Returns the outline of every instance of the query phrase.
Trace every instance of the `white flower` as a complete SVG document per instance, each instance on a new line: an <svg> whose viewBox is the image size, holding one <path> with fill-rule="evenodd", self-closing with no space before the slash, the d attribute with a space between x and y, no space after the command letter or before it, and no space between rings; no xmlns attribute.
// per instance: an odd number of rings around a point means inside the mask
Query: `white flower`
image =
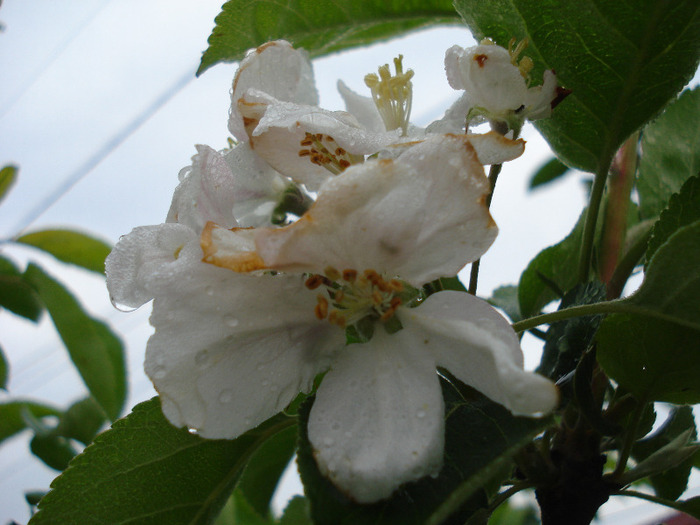
<svg viewBox="0 0 700 525"><path fill-rule="evenodd" d="M463 265L480 257L494 240L497 230L484 203L489 185L473 149L465 136L434 136L402 153L397 159L374 160L350 168L321 187L316 203L299 221L287 227L249 230L229 230L209 223L201 237L206 261L239 272L268 269L285 273L302 272L313 275L305 282L309 289L324 289L306 315L323 325L362 330L377 323L368 342L346 346L336 338L334 348L321 343L317 332L311 336L314 344L323 349L322 362L331 362L310 414L308 433L320 470L353 499L366 504L387 497L402 483L437 473L441 465L444 436L444 409L436 367L442 367L516 413L533 414L550 411L558 401L555 387L547 379L522 370L522 355L517 338L507 322L486 303L468 294L453 292L435 293L416 308L405 307L411 296L409 284L419 286L438 277L456 274ZM228 304L237 319L266 316L267 300L246 305ZM272 369L288 383L285 359L278 365L266 362L267 371ZM156 379L157 389L171 399L181 397L179 386L166 393ZM246 385L261 381L250 360L245 363L253 375ZM255 277L259 282L278 279L281 275ZM238 418L223 407L220 418ZM277 328L272 324L266 333L271 336ZM236 348L238 336L228 343ZM280 287L279 300L287 297ZM156 359L152 351L146 361ZM210 402L218 402L214 391Z"/></svg>
<svg viewBox="0 0 700 525"><path fill-rule="evenodd" d="M529 72L532 67L532 61L527 57L517 60L526 44L522 43L518 46L509 50L485 40L479 45L466 49L456 45L447 50L445 57L445 67L449 83L454 89L466 91L457 104L461 108L468 108L467 113L461 116L477 121L484 118L494 123L502 122L508 124L510 129L519 129L525 119L533 120L548 117L555 102L559 96L555 74L552 70L545 71L542 86L529 87Z"/></svg>

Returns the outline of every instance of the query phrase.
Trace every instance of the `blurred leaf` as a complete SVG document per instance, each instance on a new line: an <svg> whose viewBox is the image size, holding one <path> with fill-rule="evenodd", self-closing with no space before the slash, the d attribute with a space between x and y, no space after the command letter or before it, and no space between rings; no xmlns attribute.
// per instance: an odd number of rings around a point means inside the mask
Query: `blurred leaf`
<svg viewBox="0 0 700 525"><path fill-rule="evenodd" d="M700 130L696 124L700 119L700 87L684 92L678 99L668 106L663 114L645 128L642 137L642 154L639 166L639 178L637 184L640 202L640 212L643 218L656 217L665 208L670 197L679 190L686 180L700 173Z"/></svg>
<svg viewBox="0 0 700 525"><path fill-rule="evenodd" d="M592 341L602 320L602 315L579 317L553 323L546 332L546 340L540 365L537 372L556 381L576 368L580 358ZM578 285L564 295L558 310L574 306L591 304L605 300L605 286L598 282L590 282L583 285Z"/></svg>
<svg viewBox="0 0 700 525"><path fill-rule="evenodd" d="M29 521L33 525L64 523L166 523L170 525L211 523L218 514L232 491L247 461L259 445L278 432L294 424L292 419L278 415L234 440L205 440L182 429L175 428L163 417L158 397L136 406L130 415L114 423L112 429L100 434L90 446L72 461L69 468L52 483L52 491L39 503L39 512Z"/></svg>
<svg viewBox="0 0 700 525"><path fill-rule="evenodd" d="M215 64L240 60L248 49L257 47L270 40L283 39L290 41L295 47L303 47L314 57L394 37L411 30L442 24L455 24L460 22L450 0L406 0L399 2L387 2L383 0L355 0L348 2L333 0L287 0L280 2L273 0L229 0L223 6L222 11L215 19L216 26L208 39L209 48L203 53L197 76Z"/></svg>
<svg viewBox="0 0 700 525"><path fill-rule="evenodd" d="M566 292L576 284L577 279L576 272L571 270L576 267L580 251L581 239L585 214L585 209L570 234L560 242L541 251L528 265L522 273L518 287L518 296L522 317L528 318L538 313L548 303L560 297L552 285L556 286L562 292Z"/></svg>
<svg viewBox="0 0 700 525"><path fill-rule="evenodd" d="M686 442L682 442L680 446L687 445L688 441L697 439L697 433L692 408L686 406L673 409L669 417L659 429L652 435L634 444L632 451L632 456L639 464L664 447L668 445L685 432L690 431ZM655 492L658 496L666 499L675 500L686 490L693 462L692 457L680 462L680 464L651 476L650 480Z"/></svg>
<svg viewBox="0 0 700 525"><path fill-rule="evenodd" d="M642 284L636 292L624 300L626 304L664 316L669 320L677 319L681 324L700 330L700 241L700 219L690 224L681 227L669 237L667 241L656 250L646 269Z"/></svg>
<svg viewBox="0 0 700 525"><path fill-rule="evenodd" d="M269 505L280 478L293 456L296 448L297 436L296 427L290 427L271 437L255 451L243 472L237 488L251 506L253 510L263 517L267 517L270 513Z"/></svg>
<svg viewBox="0 0 700 525"><path fill-rule="evenodd" d="M504 47L513 36L519 40L527 38L530 44L524 53L533 59L535 66L531 74L534 84L540 84L544 69L555 69L559 84L573 91L554 111L551 118L539 120L535 125L566 164L591 172L606 169L617 148L630 134L659 112L663 107L694 75L700 55L700 4L695 0L631 0L627 2L601 2L594 0L542 0L535 2L528 0L455 0L455 6L477 38L490 37Z"/></svg>
<svg viewBox="0 0 700 525"><path fill-rule="evenodd" d="M487 525L539 525L540 523L536 509L531 506L519 507L511 505L507 501L500 505L493 513Z"/></svg>
<svg viewBox="0 0 700 525"><path fill-rule="evenodd" d="M700 519L700 496L697 496L688 500L680 502L678 506L674 507L691 516L695 517L696 519Z"/></svg>
<svg viewBox="0 0 700 525"><path fill-rule="evenodd" d="M104 274L104 261L112 248L109 244L82 233L68 230L44 230L23 235L16 240L16 242L28 245L42 250L67 263L73 264L94 272Z"/></svg>
<svg viewBox="0 0 700 525"><path fill-rule="evenodd" d="M124 404L126 395L126 376L124 352L122 343L107 325L88 316L73 296L59 283L34 264L30 264L25 273L25 279L32 284L44 303L69 353L72 360L92 395L100 404L111 420L115 420L120 414Z"/></svg>
<svg viewBox="0 0 700 525"><path fill-rule="evenodd" d="M371 504L361 505L350 500L319 472L305 428L311 408L311 400L303 405L300 411L301 430L298 457L299 470L311 505L311 513L315 523L339 525L389 524L406 525L430 523L462 523L478 509L486 506L487 497L483 487L490 480L512 465L512 455L550 424L552 420L515 417L502 407L462 384L457 386L443 379L442 384L446 412L445 463L439 475L434 478L429 476L403 485L388 499Z"/></svg>
<svg viewBox="0 0 700 525"><path fill-rule="evenodd" d="M700 220L700 176L695 176L688 179L677 193L671 196L667 207L661 214L658 221L654 225L647 249L646 258L648 263L660 246L664 244L672 234L682 227Z"/></svg>
<svg viewBox="0 0 700 525"><path fill-rule="evenodd" d="M7 386L9 371L9 365L7 361L6 357L1 347L0 348L0 389L7 390Z"/></svg>
<svg viewBox="0 0 700 525"><path fill-rule="evenodd" d="M214 522L214 525L273 525L273 522L259 515L238 488L236 488L225 504L221 512Z"/></svg>
<svg viewBox="0 0 700 525"><path fill-rule="evenodd" d="M520 306L518 300L518 287L514 285L504 285L494 290L492 296L488 301L492 306L502 309L508 316L512 322L516 322L522 320L522 316L520 313Z"/></svg>
<svg viewBox="0 0 700 525"><path fill-rule="evenodd" d="M32 491L25 493L25 498L28 504L32 507L36 507L41 498L45 496L47 492L45 491Z"/></svg>
<svg viewBox="0 0 700 525"><path fill-rule="evenodd" d="M0 403L0 443L10 437L18 433L27 428L27 424L23 416L23 412L27 411L37 419L48 416L61 416L61 411L53 407L46 405L29 401L14 400L10 402Z"/></svg>
<svg viewBox="0 0 700 525"><path fill-rule="evenodd" d="M300 496L294 496L289 502L279 522L279 525L314 525L311 517L309 500L307 498Z"/></svg>
<svg viewBox="0 0 700 525"><path fill-rule="evenodd" d="M86 445L92 442L92 441L107 419L106 414L94 398L89 397L73 403L64 414L60 418L56 431L58 435L74 439Z"/></svg>
<svg viewBox="0 0 700 525"><path fill-rule="evenodd" d="M18 315L35 322L39 320L43 307L33 288L28 284L12 264L2 264L0 271L0 306ZM6 258L2 260L8 262Z"/></svg>
<svg viewBox="0 0 700 525"><path fill-rule="evenodd" d="M532 176L528 188L533 189L551 182L561 177L569 171L569 167L554 157L539 167Z"/></svg>
<svg viewBox="0 0 700 525"><path fill-rule="evenodd" d="M58 471L62 471L66 469L70 461L77 453L68 439L54 434L46 435L41 435L37 434L30 442L30 449L32 453L44 462L48 466Z"/></svg>
<svg viewBox="0 0 700 525"><path fill-rule="evenodd" d="M4 199L9 191L16 181L18 169L16 166L9 165L3 167L0 171L0 202Z"/></svg>

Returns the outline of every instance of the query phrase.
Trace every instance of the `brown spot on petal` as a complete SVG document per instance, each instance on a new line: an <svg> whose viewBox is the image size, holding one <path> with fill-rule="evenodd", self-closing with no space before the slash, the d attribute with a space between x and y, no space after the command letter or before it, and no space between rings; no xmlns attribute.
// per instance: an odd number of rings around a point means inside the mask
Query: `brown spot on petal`
<svg viewBox="0 0 700 525"><path fill-rule="evenodd" d="M483 68L486 61L487 59L488 61L488 56L484 54L474 55L474 60L478 63L479 67Z"/></svg>
<svg viewBox="0 0 700 525"><path fill-rule="evenodd" d="M239 273L245 273L257 270L268 269L261 257L254 251L250 251L246 252L242 251L234 255L221 255L219 252L219 247L213 239L213 233L215 229L225 229L220 226L210 221L205 226L201 234L200 243L203 253L202 262L229 269ZM247 228L233 228L229 231L235 232Z"/></svg>

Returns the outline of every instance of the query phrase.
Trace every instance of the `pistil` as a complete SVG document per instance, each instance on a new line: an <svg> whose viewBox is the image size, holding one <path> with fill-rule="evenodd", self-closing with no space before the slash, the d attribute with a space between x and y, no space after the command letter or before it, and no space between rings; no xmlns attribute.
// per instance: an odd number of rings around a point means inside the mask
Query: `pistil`
<svg viewBox="0 0 700 525"><path fill-rule="evenodd" d="M378 74L369 74L365 76L365 83L371 90L373 99L387 130L402 129L402 136L406 136L410 117L412 102L412 86L411 79L414 74L412 70L403 71L402 60L404 56L400 55L393 60L396 73L392 77L388 63L378 68Z"/></svg>

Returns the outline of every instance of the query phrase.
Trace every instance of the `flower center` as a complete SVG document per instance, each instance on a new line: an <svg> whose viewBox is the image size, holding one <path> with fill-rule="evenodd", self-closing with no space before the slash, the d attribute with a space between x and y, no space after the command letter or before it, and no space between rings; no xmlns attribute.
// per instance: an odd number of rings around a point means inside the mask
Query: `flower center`
<svg viewBox="0 0 700 525"><path fill-rule="evenodd" d="M403 71L402 61L403 55L399 56L393 60L396 73L392 77L388 63L378 68L379 75L369 74L365 76L365 83L371 90L374 102L384 122L387 131L402 129L402 136L406 136L411 111L412 99L412 86L411 79L414 73L411 69Z"/></svg>
<svg viewBox="0 0 700 525"><path fill-rule="evenodd" d="M326 294L318 294L314 312L319 321L326 319L332 324L344 329L352 328L361 340L369 340L374 323L378 320L383 324L393 326L392 332L401 328L400 323L395 316L396 311L400 305L405 304L416 294L401 281L394 278L387 278L372 269L365 270L360 276L356 270L346 269L341 272L332 267L327 267L323 274L314 274L307 278L305 285L309 290L314 290L322 286L326 287Z"/></svg>
<svg viewBox="0 0 700 525"><path fill-rule="evenodd" d="M348 167L354 164L362 163L364 160L364 156L351 154L338 145L332 137L328 135L318 134L313 134L306 132L305 137L300 143L302 147L298 153L299 157L303 157L308 156L310 161L314 164L324 167L332 173L337 175L342 172Z"/></svg>

